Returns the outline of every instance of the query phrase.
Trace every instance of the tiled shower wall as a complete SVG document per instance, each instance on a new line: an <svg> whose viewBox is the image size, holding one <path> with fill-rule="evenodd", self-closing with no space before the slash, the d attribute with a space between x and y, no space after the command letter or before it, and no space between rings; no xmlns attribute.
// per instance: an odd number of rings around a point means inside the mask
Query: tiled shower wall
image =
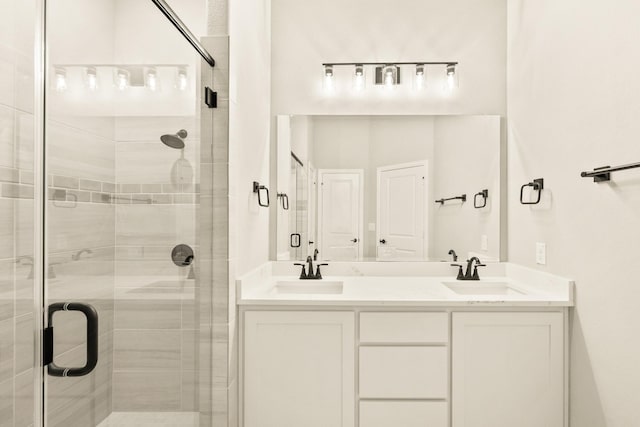
<svg viewBox="0 0 640 427"><path fill-rule="evenodd" d="M99 361L95 371L90 376L74 378L59 378L49 377L47 394L48 418L51 425L76 426L98 423L111 412L113 349L113 323L115 212L114 205L109 202L115 182L115 169L113 119L100 117L60 117L50 110L47 125L47 161L49 186L47 208L48 284L48 302L84 302L95 307L99 315ZM83 366L85 358L86 326L81 313L58 313L54 317L56 363L61 366Z"/></svg>
<svg viewBox="0 0 640 427"><path fill-rule="evenodd" d="M116 171L118 187L116 198L116 286L114 346L114 411L197 411L198 358L196 343L198 324L196 301L199 289L198 265L201 261L197 238L200 195L200 122L194 117L124 117L116 119ZM187 244L193 248L196 256L193 268L176 266L171 259L171 249L178 244ZM159 141L162 134L175 134L181 129L188 130L184 151L167 147Z"/></svg>

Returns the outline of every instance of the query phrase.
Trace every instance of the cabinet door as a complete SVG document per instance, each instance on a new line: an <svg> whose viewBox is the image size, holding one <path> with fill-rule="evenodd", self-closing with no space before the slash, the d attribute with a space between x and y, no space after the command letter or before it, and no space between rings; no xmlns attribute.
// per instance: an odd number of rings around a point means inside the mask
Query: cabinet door
<svg viewBox="0 0 640 427"><path fill-rule="evenodd" d="M244 427L354 427L355 376L354 369L354 312L288 312L256 311L245 313L244 358Z"/></svg>
<svg viewBox="0 0 640 427"><path fill-rule="evenodd" d="M563 313L453 313L452 351L452 427L562 427L564 422L564 366Z"/></svg>

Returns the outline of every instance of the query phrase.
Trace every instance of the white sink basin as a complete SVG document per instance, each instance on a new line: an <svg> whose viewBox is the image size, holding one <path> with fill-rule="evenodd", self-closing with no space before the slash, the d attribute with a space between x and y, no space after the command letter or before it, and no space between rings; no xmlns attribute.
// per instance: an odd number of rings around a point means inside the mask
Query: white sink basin
<svg viewBox="0 0 640 427"><path fill-rule="evenodd" d="M459 282L442 282L445 286L457 294L462 295L524 295L524 292L521 291L504 282L490 282L468 281L461 281Z"/></svg>
<svg viewBox="0 0 640 427"><path fill-rule="evenodd" d="M277 281L275 288L276 292L282 294L342 294L343 290L343 281L313 280L291 280L289 281Z"/></svg>

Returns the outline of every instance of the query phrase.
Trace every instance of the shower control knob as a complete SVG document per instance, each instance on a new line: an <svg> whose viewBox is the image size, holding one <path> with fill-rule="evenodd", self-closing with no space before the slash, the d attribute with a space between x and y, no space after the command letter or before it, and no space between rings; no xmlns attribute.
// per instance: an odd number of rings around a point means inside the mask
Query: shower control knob
<svg viewBox="0 0 640 427"><path fill-rule="evenodd" d="M172 249L171 255L173 263L178 266L181 267L189 266L193 261L194 259L194 252L192 248L188 245L184 244L179 244Z"/></svg>

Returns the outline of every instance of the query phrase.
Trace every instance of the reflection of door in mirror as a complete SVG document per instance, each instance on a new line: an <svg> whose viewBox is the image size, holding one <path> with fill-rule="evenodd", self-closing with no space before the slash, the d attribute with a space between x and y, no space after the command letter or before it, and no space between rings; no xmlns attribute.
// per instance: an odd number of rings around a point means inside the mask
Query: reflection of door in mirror
<svg viewBox="0 0 640 427"><path fill-rule="evenodd" d="M318 179L320 186L318 201L318 234L320 238L320 255L323 260L342 261L362 260L363 254L363 244L364 188L363 190L364 170L319 170L318 172Z"/></svg>
<svg viewBox="0 0 640 427"><path fill-rule="evenodd" d="M427 168L426 161L415 162L381 167L377 168L377 228L378 232L377 259L383 261L404 260L424 260L428 251L426 247L428 239L425 232L427 219L426 210L426 184Z"/></svg>

